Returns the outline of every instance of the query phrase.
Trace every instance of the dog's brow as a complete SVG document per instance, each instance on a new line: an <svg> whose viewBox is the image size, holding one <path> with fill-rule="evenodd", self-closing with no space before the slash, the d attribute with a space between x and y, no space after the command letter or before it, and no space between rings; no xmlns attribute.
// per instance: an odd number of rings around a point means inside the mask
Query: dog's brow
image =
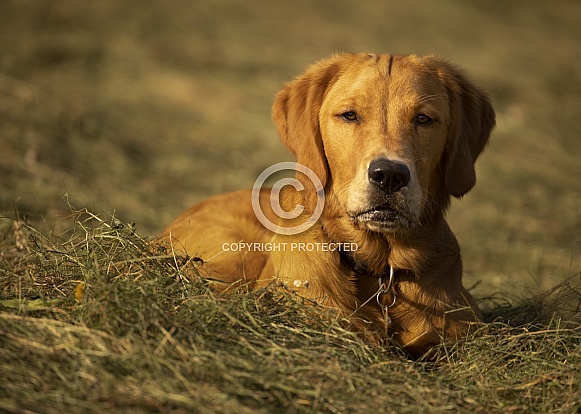
<svg viewBox="0 0 581 414"><path fill-rule="evenodd" d="M428 102L444 96L443 94L423 94L425 95L421 95L418 97L419 101L420 104Z"/></svg>

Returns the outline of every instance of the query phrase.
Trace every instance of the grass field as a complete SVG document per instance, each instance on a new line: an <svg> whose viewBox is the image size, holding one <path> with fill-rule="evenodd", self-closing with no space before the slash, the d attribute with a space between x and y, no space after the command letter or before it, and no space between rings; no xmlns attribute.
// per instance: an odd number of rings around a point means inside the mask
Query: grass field
<svg viewBox="0 0 581 414"><path fill-rule="evenodd" d="M581 4L576 0L544 1L391 1L297 0L293 2L150 0L79 2L68 0L7 0L0 2L0 215L0 355L0 411L17 412L374 412L579 412L581 408L580 289L581 263L581 69ZM315 309L306 309L291 295L267 291L222 298L211 295L192 267L146 247L146 242L186 207L213 194L250 187L260 172L272 163L292 159L279 142L269 116L274 94L309 63L338 51L358 51L438 54L466 68L476 83L489 91L499 119L489 147L477 164L477 188L453 206L448 219L463 248L465 281L486 311L488 323L477 336L453 348L441 348L441 363L409 361L395 349L371 349L336 324L325 325Z"/></svg>

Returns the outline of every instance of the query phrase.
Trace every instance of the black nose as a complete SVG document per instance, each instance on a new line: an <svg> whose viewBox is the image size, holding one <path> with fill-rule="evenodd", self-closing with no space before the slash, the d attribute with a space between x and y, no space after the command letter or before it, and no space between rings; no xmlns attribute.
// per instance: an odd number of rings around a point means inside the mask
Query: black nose
<svg viewBox="0 0 581 414"><path fill-rule="evenodd" d="M386 193L394 193L407 186L410 180L410 169L403 163L383 158L378 158L371 162L368 169L368 175L370 182Z"/></svg>

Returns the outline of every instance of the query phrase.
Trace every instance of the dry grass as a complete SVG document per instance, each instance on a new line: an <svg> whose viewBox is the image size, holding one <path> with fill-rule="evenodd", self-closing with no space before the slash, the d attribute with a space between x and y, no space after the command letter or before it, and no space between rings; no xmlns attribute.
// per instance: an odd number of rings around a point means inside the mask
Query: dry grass
<svg viewBox="0 0 581 414"><path fill-rule="evenodd" d="M43 234L20 220L2 219L3 237L0 247L0 409L13 413L36 412L50 413L73 412L313 412L338 413L361 412L475 412L492 413L521 412L574 413L581 408L578 396L581 391L581 317L581 284L570 282L545 296L516 303L491 304L486 313L490 322L473 336L453 346L441 346L436 350L437 362L412 361L396 348L373 348L340 327L339 321L284 291L269 289L215 296L197 273L198 260L176 257L141 238L128 226L108 214L97 216L83 210L68 217L68 230L61 234Z"/></svg>

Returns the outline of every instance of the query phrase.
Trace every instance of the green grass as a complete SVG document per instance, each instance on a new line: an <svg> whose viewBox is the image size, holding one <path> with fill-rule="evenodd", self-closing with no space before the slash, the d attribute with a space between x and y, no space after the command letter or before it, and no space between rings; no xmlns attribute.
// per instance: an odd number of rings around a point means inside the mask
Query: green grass
<svg viewBox="0 0 581 414"><path fill-rule="evenodd" d="M492 413L521 412L574 413L581 408L579 397L581 390L581 317L581 284L571 281L542 297L511 303L504 299L485 310L489 323L463 342L437 348L435 361L411 361L395 347L373 348L340 326L340 321L287 292L270 289L215 296L195 271L200 262L176 257L137 235L132 228L106 213L98 217L83 210L70 215L68 230L62 234L43 234L22 222L3 219L4 239L0 247L0 310L0 408L8 412L78 413L95 412L257 412L338 413L361 412L481 412Z"/></svg>
<svg viewBox="0 0 581 414"><path fill-rule="evenodd" d="M293 2L153 0L81 2L70 0L7 0L0 2L0 210L0 225L0 411L19 412L109 411L118 412L469 412L579 412L579 277L581 269L581 151L579 109L581 90L581 6L577 0L547 1L392 1L298 0ZM151 249L148 241L188 206L213 194L251 187L258 174L273 163L292 159L277 138L269 113L274 94L309 63L338 51L359 51L437 54L465 67L476 83L489 91L499 120L490 145L477 164L478 185L465 199L453 203L448 219L462 246L466 284L478 299L488 323L477 336L451 348L440 348L441 363L408 361L397 349L371 349L320 310L304 307L294 296L271 290L216 298L196 276L194 264ZM76 286L86 286L81 302L73 297Z"/></svg>

